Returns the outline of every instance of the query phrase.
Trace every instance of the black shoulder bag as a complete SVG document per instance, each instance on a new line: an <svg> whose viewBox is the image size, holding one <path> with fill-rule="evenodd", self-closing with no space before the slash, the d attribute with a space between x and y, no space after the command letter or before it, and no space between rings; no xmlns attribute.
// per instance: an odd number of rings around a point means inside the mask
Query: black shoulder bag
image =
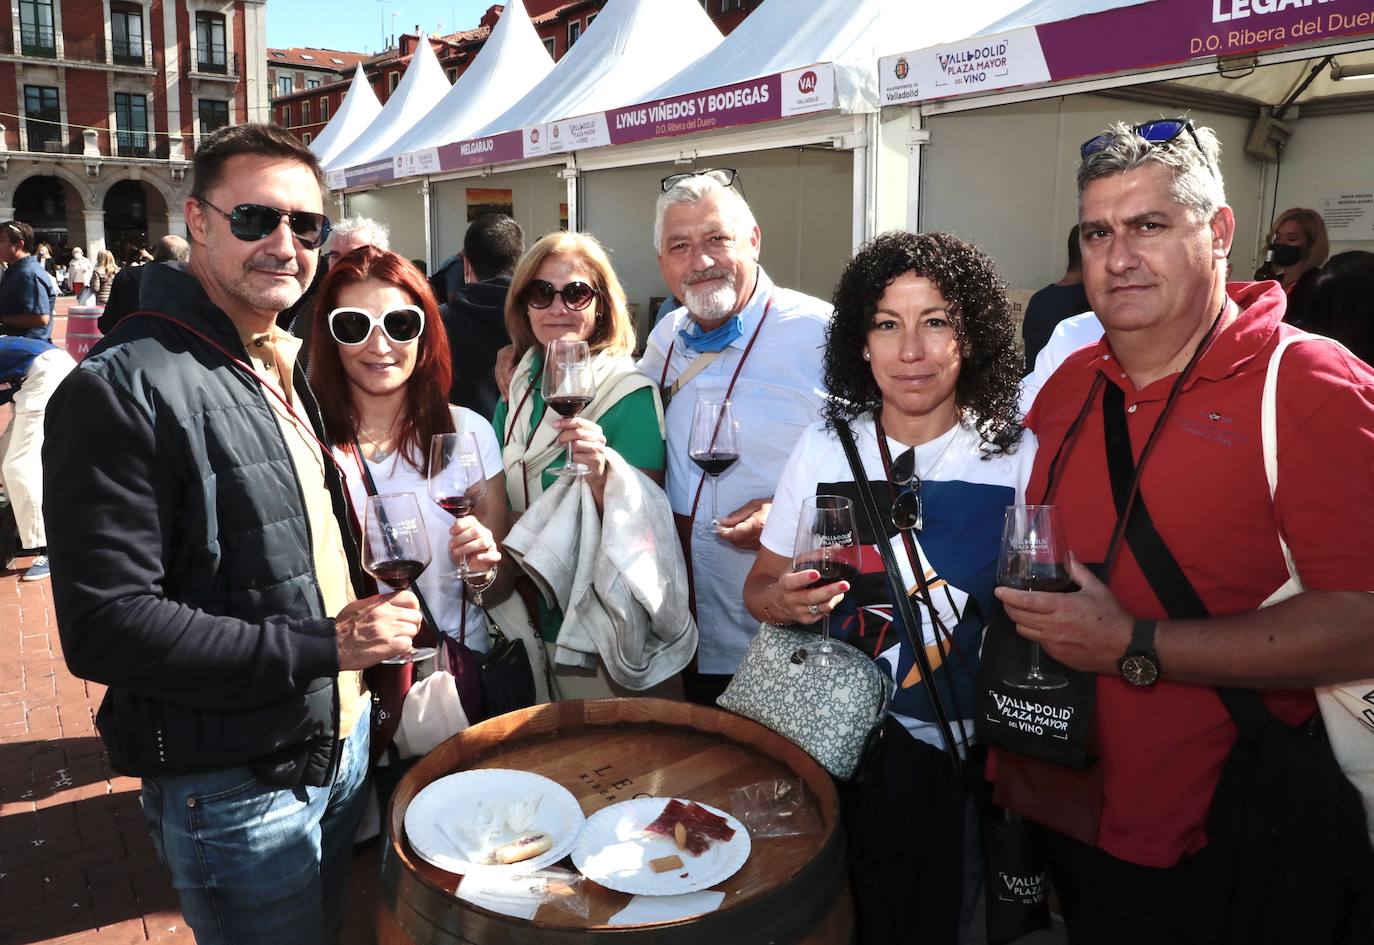
<svg viewBox="0 0 1374 945"><path fill-rule="evenodd" d="M1327 740L1319 712L1303 726L1288 726L1273 716L1255 690L1217 687L1217 693L1237 727L1238 736L1225 762L1207 817L1208 846L1203 854L1196 900L1183 905L1178 920L1194 931L1198 940L1221 945L1276 945L1299 942L1309 945L1368 945L1374 932L1374 854L1370 848L1361 798L1339 767ZM1126 540L1149 585L1172 619L1207 617L1206 606L1154 526L1142 496L1117 487L1136 478L1121 390L1110 384L1104 399L1104 423L1108 431L1108 458L1117 510L1128 517Z"/></svg>

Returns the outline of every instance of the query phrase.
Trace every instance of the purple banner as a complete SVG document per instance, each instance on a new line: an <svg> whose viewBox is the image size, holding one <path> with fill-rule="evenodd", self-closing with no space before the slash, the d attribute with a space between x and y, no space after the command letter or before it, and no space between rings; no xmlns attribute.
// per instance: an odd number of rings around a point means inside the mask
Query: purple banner
<svg viewBox="0 0 1374 945"><path fill-rule="evenodd" d="M782 117L781 76L776 74L750 81L608 111L606 116L611 142L617 145L757 122L776 120Z"/></svg>
<svg viewBox="0 0 1374 945"><path fill-rule="evenodd" d="M362 185L392 180L394 176L392 159L388 158L383 161L379 161L348 168L345 173L346 182L345 186L350 188Z"/></svg>
<svg viewBox="0 0 1374 945"><path fill-rule="evenodd" d="M1159 0L1035 27L1053 81L1183 63L1198 57L1228 57L1289 46L1314 44L1340 37L1374 32L1374 4L1368 0Z"/></svg>
<svg viewBox="0 0 1374 945"><path fill-rule="evenodd" d="M440 169L445 171L489 164L520 160L525 156L521 132L514 131L481 138L455 142L439 147L438 152Z"/></svg>

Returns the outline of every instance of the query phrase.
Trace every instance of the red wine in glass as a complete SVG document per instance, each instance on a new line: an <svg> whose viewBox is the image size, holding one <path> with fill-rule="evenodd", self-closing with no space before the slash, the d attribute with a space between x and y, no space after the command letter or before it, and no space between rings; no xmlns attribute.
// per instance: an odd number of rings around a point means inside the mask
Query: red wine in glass
<svg viewBox="0 0 1374 945"><path fill-rule="evenodd" d="M548 401L548 406L565 419L573 418L589 405L592 400L592 396L568 395L560 395L552 398Z"/></svg>
<svg viewBox="0 0 1374 945"><path fill-rule="evenodd" d="M387 584L397 590L407 590L426 567L428 563L406 558L399 558L372 563L369 569L374 578Z"/></svg>
<svg viewBox="0 0 1374 945"><path fill-rule="evenodd" d="M436 501L442 508L456 519L472 514L477 504L476 498L466 493L444 496Z"/></svg>
<svg viewBox="0 0 1374 945"><path fill-rule="evenodd" d="M737 452L728 452L720 450L711 450L706 452L694 453L691 456L692 461L708 475L714 477L718 476L723 473L738 460L739 456Z"/></svg>
<svg viewBox="0 0 1374 945"><path fill-rule="evenodd" d="M830 559L821 560L804 561L794 565L793 571L816 570L821 577L810 585L812 589L843 581L848 582L852 588L856 583L860 572L858 566L847 561Z"/></svg>
<svg viewBox="0 0 1374 945"><path fill-rule="evenodd" d="M1016 589L1060 593L1076 590L1076 583L1069 577L1066 566L1069 551L1057 507L1045 505L1014 505L1006 508L1003 535L997 570L997 580L1000 585ZM1064 688L1068 681L1062 676L1042 672L1040 665L1040 646L1032 641L1029 671L1007 675L1003 682L1015 688L1036 691Z"/></svg>

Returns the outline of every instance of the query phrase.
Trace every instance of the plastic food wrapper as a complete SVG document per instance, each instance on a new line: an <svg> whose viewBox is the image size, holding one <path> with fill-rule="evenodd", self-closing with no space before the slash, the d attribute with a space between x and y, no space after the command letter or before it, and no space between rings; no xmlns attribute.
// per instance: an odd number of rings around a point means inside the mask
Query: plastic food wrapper
<svg viewBox="0 0 1374 945"><path fill-rule="evenodd" d="M744 824L752 838L771 838L793 836L821 832L821 821L814 807L807 803L805 786L800 779L776 779L749 784L732 790L727 805L731 813Z"/></svg>
<svg viewBox="0 0 1374 945"><path fill-rule="evenodd" d="M459 898L491 911L531 920L542 906L547 904L585 920L589 913L589 899L586 889L586 880L577 872L559 868L549 868L524 874L514 874L485 870L464 876L455 894Z"/></svg>

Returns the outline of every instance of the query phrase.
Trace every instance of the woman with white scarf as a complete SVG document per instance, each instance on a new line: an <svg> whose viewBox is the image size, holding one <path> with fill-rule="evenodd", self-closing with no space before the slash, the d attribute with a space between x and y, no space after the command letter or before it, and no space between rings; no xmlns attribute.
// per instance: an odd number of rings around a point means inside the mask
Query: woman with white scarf
<svg viewBox="0 0 1374 945"><path fill-rule="evenodd" d="M497 406L492 420L501 442L511 510L517 519L557 478L554 469L562 464L566 445L572 443L573 460L587 467L587 483L600 510L607 472L606 451L613 450L661 486L665 464L663 413L659 393L651 380L636 371L632 358L635 336L623 289L600 242L587 234L558 232L539 239L516 266L506 303L505 320L518 359L509 393ZM541 384L545 345L555 339L587 341L591 353L596 392L591 404L578 416L567 420L546 409ZM631 694L612 684L599 663L593 670L555 666L555 680L562 699ZM551 655L563 615L541 600L536 622Z"/></svg>

